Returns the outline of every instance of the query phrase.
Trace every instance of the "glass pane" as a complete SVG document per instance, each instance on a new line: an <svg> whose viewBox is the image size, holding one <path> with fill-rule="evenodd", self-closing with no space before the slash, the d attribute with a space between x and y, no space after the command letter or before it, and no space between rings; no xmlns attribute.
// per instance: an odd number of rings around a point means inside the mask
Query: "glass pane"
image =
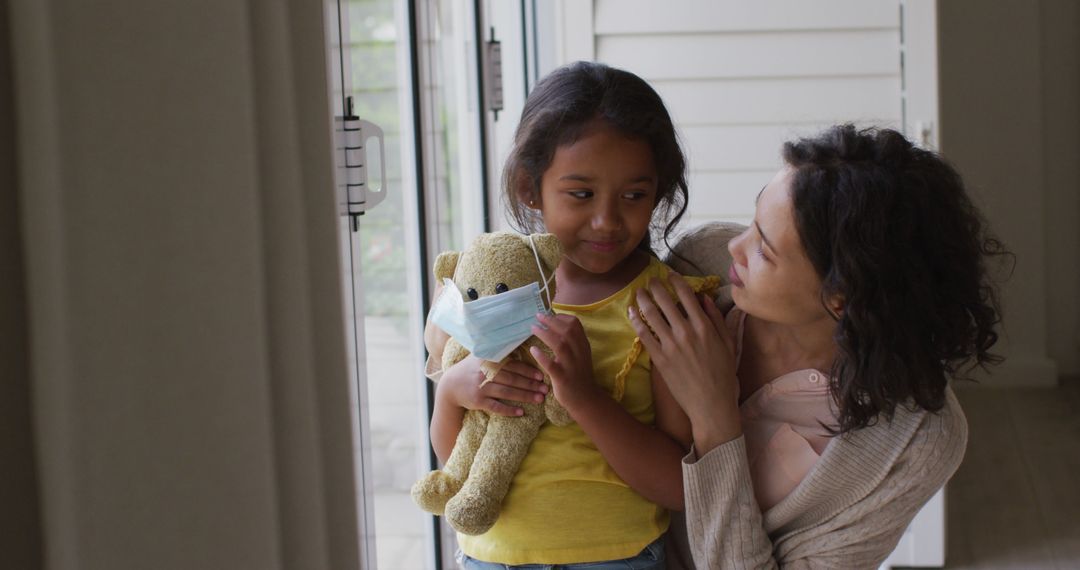
<svg viewBox="0 0 1080 570"><path fill-rule="evenodd" d="M484 150L480 134L481 118L484 112L480 105L478 75L476 60L476 17L472 3L452 0L422 0L417 3L417 37L420 84L421 127L424 158L424 181L429 261L433 261L438 252L449 250L459 250L474 236L484 230L484 188L482 172L482 155ZM445 567L454 567L453 554L456 548L456 538L447 525L442 524L440 553Z"/></svg>
<svg viewBox="0 0 1080 570"><path fill-rule="evenodd" d="M428 0L418 3L418 30L422 91L421 103L425 137L425 184L430 206L427 213L433 233L430 245L436 252L450 249L459 250L471 237L484 230L484 192L481 165L482 146L479 126L483 111L480 107L478 75L476 64L475 17L471 4L454 0Z"/></svg>
<svg viewBox="0 0 1080 570"><path fill-rule="evenodd" d="M355 116L380 126L385 136L381 144L366 144L367 179L371 185L380 185L378 153L385 152L385 199L358 219L357 230L349 236L354 266L355 317L361 319L367 399L366 431L370 442L370 476L365 490L372 495L377 566L387 569L424 569L433 567L433 544L430 518L413 504L409 492L412 484L428 469L425 380L423 376L422 305L419 226L416 193L410 59L406 4L392 0L341 0L344 43L344 94L352 97Z"/></svg>

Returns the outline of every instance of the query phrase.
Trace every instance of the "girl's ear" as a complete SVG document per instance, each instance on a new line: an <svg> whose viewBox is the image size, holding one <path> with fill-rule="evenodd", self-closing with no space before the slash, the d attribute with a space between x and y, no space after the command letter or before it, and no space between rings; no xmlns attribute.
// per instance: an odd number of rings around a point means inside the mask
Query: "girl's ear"
<svg viewBox="0 0 1080 570"><path fill-rule="evenodd" d="M440 281L445 278L452 278L456 269L461 253L454 251L439 253L434 265L434 274L436 279Z"/></svg>
<svg viewBox="0 0 1080 570"><path fill-rule="evenodd" d="M554 234L545 233L543 234L533 234L532 238L537 250L538 255L545 267L546 272L549 276L554 272L561 260L563 254L561 245Z"/></svg>
<svg viewBox="0 0 1080 570"><path fill-rule="evenodd" d="M519 176L514 185L515 191L518 201L526 207L534 210L539 209L541 205L539 192L535 191L526 176L522 174Z"/></svg>

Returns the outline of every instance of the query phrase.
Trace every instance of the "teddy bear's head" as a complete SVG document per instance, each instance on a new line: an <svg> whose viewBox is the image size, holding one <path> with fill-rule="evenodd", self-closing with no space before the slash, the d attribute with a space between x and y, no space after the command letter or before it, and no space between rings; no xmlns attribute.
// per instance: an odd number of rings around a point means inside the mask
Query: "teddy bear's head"
<svg viewBox="0 0 1080 570"><path fill-rule="evenodd" d="M561 246L553 234L534 234L531 239L536 251L535 256L528 236L506 231L501 231L478 235L463 252L446 252L439 255L435 264L435 275L438 280L449 278L453 280L466 302L501 293L536 282L542 287L547 277L551 298L555 295L555 281L552 277L562 256ZM542 276L537 260L543 268Z"/></svg>

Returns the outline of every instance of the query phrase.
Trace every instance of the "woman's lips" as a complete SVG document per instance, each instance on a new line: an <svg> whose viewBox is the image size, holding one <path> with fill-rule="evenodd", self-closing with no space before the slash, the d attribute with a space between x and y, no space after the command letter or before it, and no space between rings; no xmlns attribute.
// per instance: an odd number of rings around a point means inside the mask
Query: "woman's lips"
<svg viewBox="0 0 1080 570"><path fill-rule="evenodd" d="M743 287L744 285L742 281L739 277L737 273L734 265L729 266L729 270L728 274L730 282L736 287Z"/></svg>

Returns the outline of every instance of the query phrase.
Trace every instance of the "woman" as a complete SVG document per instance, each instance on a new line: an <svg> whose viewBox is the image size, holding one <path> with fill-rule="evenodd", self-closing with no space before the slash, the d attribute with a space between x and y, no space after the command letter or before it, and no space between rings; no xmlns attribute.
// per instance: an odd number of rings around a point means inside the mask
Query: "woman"
<svg viewBox="0 0 1080 570"><path fill-rule="evenodd" d="M997 339L998 307L986 270L987 259L1007 253L989 236L957 173L934 153L915 147L894 130L857 130L848 124L784 146L785 166L761 192L752 225L734 239L726 226L708 226L682 240L674 252L691 263L681 266L729 276L734 307L725 318L711 300L698 299L676 278L674 299L656 285L638 294L639 311L629 315L653 361L691 421L695 445L683 464L688 545L697 568L875 568L887 557L918 510L957 470L966 444L966 422L948 382L972 367L1001 360L988 352ZM725 244L731 261L718 254Z"/></svg>

